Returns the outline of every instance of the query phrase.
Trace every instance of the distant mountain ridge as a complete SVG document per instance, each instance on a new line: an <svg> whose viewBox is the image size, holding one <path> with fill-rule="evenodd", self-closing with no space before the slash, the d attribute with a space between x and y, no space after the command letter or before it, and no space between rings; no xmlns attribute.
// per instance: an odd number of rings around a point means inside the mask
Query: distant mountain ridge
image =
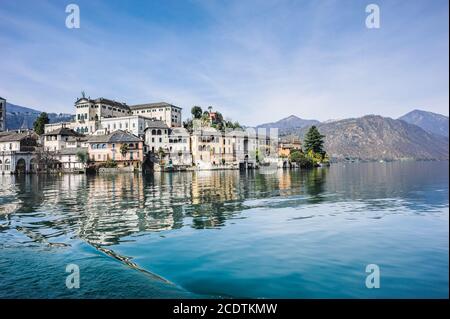
<svg viewBox="0 0 450 319"><path fill-rule="evenodd" d="M418 126L428 132L449 137L449 117L439 114L431 112L416 109L406 114L399 118L399 119Z"/></svg>
<svg viewBox="0 0 450 319"><path fill-rule="evenodd" d="M416 125L400 120L396 120L389 118L376 115L368 115L358 118L354 118L341 120L328 123L322 123L317 125L320 132L325 135L325 149L331 158L337 161L352 159L368 161L379 160L449 160L449 138L428 132ZM291 132L303 138L309 128L308 126Z"/></svg>
<svg viewBox="0 0 450 319"><path fill-rule="evenodd" d="M282 134L287 132L292 129L301 128L307 126L315 125L320 123L320 122L316 120L312 120L302 119L294 115L291 115L287 117L275 122L265 123L257 126L256 128L277 128L279 129L279 133Z"/></svg>
<svg viewBox="0 0 450 319"><path fill-rule="evenodd" d="M34 109L13 104L6 102L6 128L10 130L25 129L29 129L33 128L33 124L41 112ZM75 117L71 114L63 113L48 113L50 123L62 122L66 121L70 121Z"/></svg>

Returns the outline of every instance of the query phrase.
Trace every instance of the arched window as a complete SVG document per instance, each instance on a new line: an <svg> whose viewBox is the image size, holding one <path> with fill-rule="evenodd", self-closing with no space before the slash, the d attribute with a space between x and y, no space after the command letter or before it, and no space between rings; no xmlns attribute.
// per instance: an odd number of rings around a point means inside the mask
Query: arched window
<svg viewBox="0 0 450 319"><path fill-rule="evenodd" d="M157 135L161 135L161 130L157 130Z"/></svg>
<svg viewBox="0 0 450 319"><path fill-rule="evenodd" d="M2 161L0 159L0 171L2 171L3 167Z"/></svg>
<svg viewBox="0 0 450 319"><path fill-rule="evenodd" d="M154 128L151 133L152 135L156 135L156 131Z"/></svg>
<svg viewBox="0 0 450 319"><path fill-rule="evenodd" d="M10 160L8 159L5 160L4 169L6 171L10 171Z"/></svg>

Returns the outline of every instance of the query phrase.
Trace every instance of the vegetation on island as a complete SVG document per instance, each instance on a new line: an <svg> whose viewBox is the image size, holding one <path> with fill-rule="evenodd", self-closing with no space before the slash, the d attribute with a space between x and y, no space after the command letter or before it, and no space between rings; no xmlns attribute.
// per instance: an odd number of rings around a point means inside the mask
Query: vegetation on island
<svg viewBox="0 0 450 319"><path fill-rule="evenodd" d="M229 119L224 119L223 114L217 111L212 112L213 107L209 106L205 111L199 106L192 106L191 112L192 118L187 119L183 123L183 127L190 131L193 131L194 120L200 121L202 126L209 126L214 128L220 131L225 131L225 129L240 129L243 127L236 121L234 122Z"/></svg>
<svg viewBox="0 0 450 319"><path fill-rule="evenodd" d="M44 134L45 130L45 125L48 124L49 124L49 118L47 113L43 111L35 121L33 125L34 130L37 134L41 135Z"/></svg>
<svg viewBox="0 0 450 319"><path fill-rule="evenodd" d="M316 126L312 126L308 131L305 137L303 145L303 150L295 150L290 153L289 160L293 163L297 163L298 166L302 168L311 168L323 165L329 165L329 159L324 149L324 140L325 136L320 133Z"/></svg>

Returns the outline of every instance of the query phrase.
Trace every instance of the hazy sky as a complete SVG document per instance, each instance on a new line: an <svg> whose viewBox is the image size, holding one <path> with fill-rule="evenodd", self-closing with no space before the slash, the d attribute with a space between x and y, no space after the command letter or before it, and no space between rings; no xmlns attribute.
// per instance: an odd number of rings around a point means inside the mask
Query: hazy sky
<svg viewBox="0 0 450 319"><path fill-rule="evenodd" d="M183 107L185 119L192 105L213 106L228 117L248 125L277 120L289 115L322 120L378 114L395 118L415 108L419 108L448 115L449 97L449 0L398 1L352 0L273 1L269 0L211 1L182 0L166 1L42 1L0 0L0 95L12 103L52 112L74 112L73 103L83 90L91 97L104 97L132 104L166 101ZM377 3L381 10L381 29L367 29L365 6L370 3ZM71 2L80 6L81 29L68 29L65 25L66 15L65 8Z"/></svg>

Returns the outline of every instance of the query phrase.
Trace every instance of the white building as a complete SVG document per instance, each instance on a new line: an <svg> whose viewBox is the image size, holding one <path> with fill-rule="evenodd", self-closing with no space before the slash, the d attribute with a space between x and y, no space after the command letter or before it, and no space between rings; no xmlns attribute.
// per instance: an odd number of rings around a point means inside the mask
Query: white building
<svg viewBox="0 0 450 319"><path fill-rule="evenodd" d="M63 149L56 153L55 158L60 164L60 168L64 171L68 172L73 171L81 171L85 169L85 164L80 161L79 153L84 153L87 159L88 155L88 147L68 147Z"/></svg>
<svg viewBox="0 0 450 319"><path fill-rule="evenodd" d="M47 151L52 151L56 152L66 148L74 148L82 146L83 141L87 141L86 140L85 136L77 132L62 125L61 127L52 131L42 134L44 149Z"/></svg>
<svg viewBox="0 0 450 319"><path fill-rule="evenodd" d="M30 131L25 132L0 132L0 174L11 173L26 173L35 171L36 165L35 151L37 146L38 135Z"/></svg>
<svg viewBox="0 0 450 319"><path fill-rule="evenodd" d="M6 130L6 99L0 97L0 132Z"/></svg>
<svg viewBox="0 0 450 319"><path fill-rule="evenodd" d="M192 165L192 157L191 148L190 135L188 131L184 128L174 128L170 130L168 140L169 144L168 145L170 156L171 161L172 159L172 164L177 165L184 165L188 166Z"/></svg>
<svg viewBox="0 0 450 319"><path fill-rule="evenodd" d="M153 120L149 126L144 129L145 135L145 144L147 149L146 152L158 153L161 148L165 153L170 153L169 146L169 127L162 121L157 121Z"/></svg>
<svg viewBox="0 0 450 319"><path fill-rule="evenodd" d="M54 131L62 127L65 127L70 129L74 129L76 126L76 122L56 122L58 123L53 123L45 124L44 129L44 133L48 133L52 131Z"/></svg>
<svg viewBox="0 0 450 319"><path fill-rule="evenodd" d="M113 101L108 99L100 98L93 100L89 98L83 97L75 102L76 113L75 118L75 124L73 125L73 129L82 134L92 134L99 129L99 122L101 118L109 118L127 116L132 114L129 107L124 103Z"/></svg>
<svg viewBox="0 0 450 319"><path fill-rule="evenodd" d="M131 114L137 115L158 120L165 122L167 126L172 127L182 127L182 119L181 108L171 104L164 102L160 102L158 103L151 103L135 105L130 106Z"/></svg>
<svg viewBox="0 0 450 319"><path fill-rule="evenodd" d="M104 130L104 134L108 134L113 132L117 130L121 130L129 132L141 138L144 138L145 134L144 130L148 127L150 127L155 120L149 118L138 115L132 115L130 116L103 118L100 119L100 125L99 130Z"/></svg>

